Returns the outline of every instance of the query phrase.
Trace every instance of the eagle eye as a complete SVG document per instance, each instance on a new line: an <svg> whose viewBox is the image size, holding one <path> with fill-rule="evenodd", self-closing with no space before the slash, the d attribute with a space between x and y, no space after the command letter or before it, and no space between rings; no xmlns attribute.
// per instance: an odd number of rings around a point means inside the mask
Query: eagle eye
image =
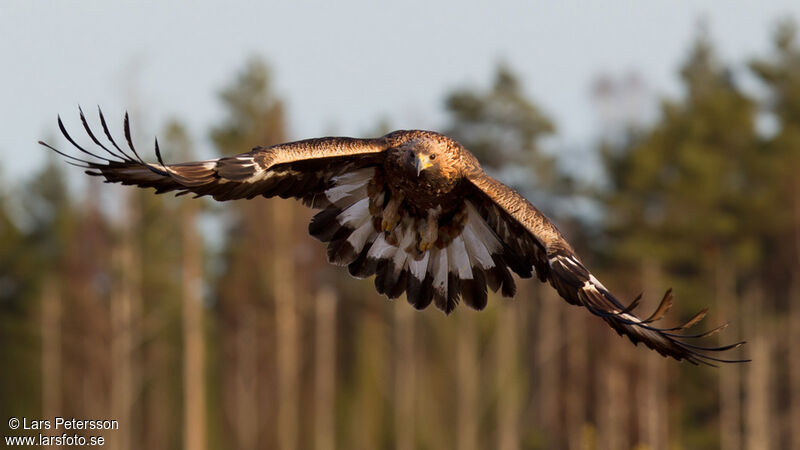
<svg viewBox="0 0 800 450"><path fill-rule="evenodd" d="M430 155L429 159L432 160L434 160L436 158L436 154L431 154L433 155Z"/></svg>

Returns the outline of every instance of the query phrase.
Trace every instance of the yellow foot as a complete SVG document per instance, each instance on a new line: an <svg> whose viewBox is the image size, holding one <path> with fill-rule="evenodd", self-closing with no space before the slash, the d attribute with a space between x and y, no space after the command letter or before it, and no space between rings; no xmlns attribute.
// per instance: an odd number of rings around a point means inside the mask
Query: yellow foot
<svg viewBox="0 0 800 450"><path fill-rule="evenodd" d="M381 226L382 230L387 232L392 230L397 225L398 221L390 221L386 219L382 219L382 221Z"/></svg>
<svg viewBox="0 0 800 450"><path fill-rule="evenodd" d="M434 242L430 242L422 240L419 243L418 247L420 251L426 251L430 249L434 246Z"/></svg>

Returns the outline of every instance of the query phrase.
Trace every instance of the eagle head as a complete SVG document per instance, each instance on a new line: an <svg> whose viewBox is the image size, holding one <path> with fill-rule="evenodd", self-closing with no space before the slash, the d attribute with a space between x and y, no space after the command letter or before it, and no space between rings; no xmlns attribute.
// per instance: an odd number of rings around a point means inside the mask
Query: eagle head
<svg viewBox="0 0 800 450"><path fill-rule="evenodd" d="M423 171L432 167L436 164L437 153L418 152L414 152L414 165L418 178Z"/></svg>
<svg viewBox="0 0 800 450"><path fill-rule="evenodd" d="M426 178L437 178L441 176L446 176L454 162L454 153L449 142L441 142L437 140L427 139L414 141L408 146L410 155L409 162L417 176L426 176Z"/></svg>

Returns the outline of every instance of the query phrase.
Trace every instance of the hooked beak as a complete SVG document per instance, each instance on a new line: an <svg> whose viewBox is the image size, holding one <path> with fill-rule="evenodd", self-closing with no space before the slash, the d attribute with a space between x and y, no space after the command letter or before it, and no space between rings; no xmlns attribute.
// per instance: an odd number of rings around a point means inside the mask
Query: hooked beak
<svg viewBox="0 0 800 450"><path fill-rule="evenodd" d="M424 170L432 166L433 165L429 158L429 156L425 155L421 155L417 154L415 157L415 167L417 171L417 175L419 178L420 173Z"/></svg>

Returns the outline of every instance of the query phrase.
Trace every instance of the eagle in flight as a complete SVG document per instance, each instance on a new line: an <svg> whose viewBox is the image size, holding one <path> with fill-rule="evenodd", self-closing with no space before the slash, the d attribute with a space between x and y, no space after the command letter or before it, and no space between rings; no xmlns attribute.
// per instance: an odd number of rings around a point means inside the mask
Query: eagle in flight
<svg viewBox="0 0 800 450"><path fill-rule="evenodd" d="M635 343L641 342L665 356L694 363L740 362L721 358L715 353L738 347L744 342L718 347L701 347L689 341L714 334L726 325L701 334L681 334L704 317L705 309L679 327L659 328L652 325L672 307L672 294L668 290L656 310L646 319L633 314L641 296L625 307L584 265L556 227L544 215L517 192L486 174L475 157L455 140L433 131L399 130L378 138L324 137L253 149L238 155L204 161L165 164L155 140L156 163L146 163L133 148L127 112L123 124L128 150L124 150L112 137L102 112L98 112L106 143L97 138L81 110L80 119L89 138L103 151L89 151L77 143L67 132L59 116L58 125L65 138L86 156L80 158L63 152L47 144L39 143L69 159L71 164L86 168L86 174L105 177L106 182L155 188L156 193L175 191L179 195L211 196L218 201L264 197L296 198L319 211L310 222L309 234L327 244L327 258L333 265L346 266L353 277L366 278L375 275L375 290L393 299L404 294L413 308L424 309L432 303L439 309L450 314L460 301L479 311L487 305L487 288L513 298L516 288L512 272L523 279L535 275L548 283L570 304L582 306Z"/></svg>

